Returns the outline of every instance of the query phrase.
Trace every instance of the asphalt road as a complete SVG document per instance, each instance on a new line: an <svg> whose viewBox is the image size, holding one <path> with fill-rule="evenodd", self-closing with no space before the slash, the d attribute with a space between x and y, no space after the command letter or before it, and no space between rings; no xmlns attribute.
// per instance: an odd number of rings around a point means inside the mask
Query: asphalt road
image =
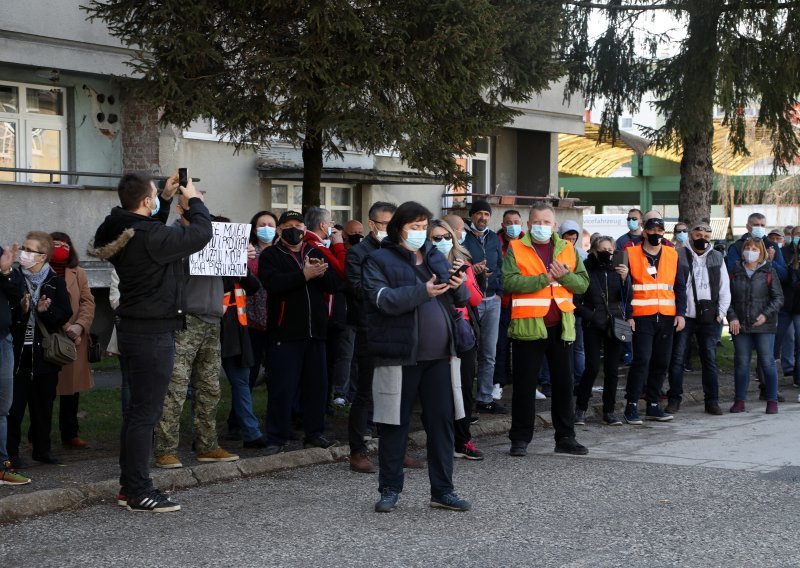
<svg viewBox="0 0 800 568"><path fill-rule="evenodd" d="M682 411L675 423L604 428L595 422L578 429L579 440L591 448L588 458L553 455L552 431L537 432L527 458L510 458L503 437L479 441L488 458L482 462L457 462L456 483L459 493L473 501L473 512L461 513L429 509L426 471L409 471L398 509L392 514L374 514L377 477L351 473L344 464L326 465L174 493L174 498L184 506L182 512L159 515L127 512L114 505L104 505L25 521L2 529L0 556L5 566L388 566L569 566L573 567L682 566L800 566L800 404L786 403L778 416L766 416L760 403L745 415L705 416L699 407Z"/></svg>

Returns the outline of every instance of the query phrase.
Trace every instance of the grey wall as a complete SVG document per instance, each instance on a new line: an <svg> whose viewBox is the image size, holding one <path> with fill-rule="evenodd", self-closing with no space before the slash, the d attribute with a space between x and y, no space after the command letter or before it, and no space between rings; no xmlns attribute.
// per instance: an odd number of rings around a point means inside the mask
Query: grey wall
<svg viewBox="0 0 800 568"><path fill-rule="evenodd" d="M551 189L552 165L553 158L551 144L552 142L550 132L525 131L517 131L517 140L516 156L517 164L517 195L538 196L548 195ZM556 156L556 168L557 166L557 154Z"/></svg>

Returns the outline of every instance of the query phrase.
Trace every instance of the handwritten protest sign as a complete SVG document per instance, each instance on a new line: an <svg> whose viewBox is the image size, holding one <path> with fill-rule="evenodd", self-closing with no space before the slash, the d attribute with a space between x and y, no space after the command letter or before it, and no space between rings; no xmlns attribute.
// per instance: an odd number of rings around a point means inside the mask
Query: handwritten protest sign
<svg viewBox="0 0 800 568"><path fill-rule="evenodd" d="M246 276L247 266L247 247L251 228L251 224L224 223L212 222L213 238L200 252L191 255L189 262L189 275L222 276Z"/></svg>

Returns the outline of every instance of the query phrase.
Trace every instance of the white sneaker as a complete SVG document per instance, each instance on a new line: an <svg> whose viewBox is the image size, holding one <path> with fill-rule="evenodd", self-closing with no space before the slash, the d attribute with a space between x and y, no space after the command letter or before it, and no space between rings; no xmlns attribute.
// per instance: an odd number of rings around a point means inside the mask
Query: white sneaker
<svg viewBox="0 0 800 568"><path fill-rule="evenodd" d="M536 394L535 396L536 400L543 400L547 398L539 389L536 389Z"/></svg>
<svg viewBox="0 0 800 568"><path fill-rule="evenodd" d="M501 387L499 383L495 383L493 389L492 394L492 398L495 400L501 400L503 392L503 388Z"/></svg>
<svg viewBox="0 0 800 568"><path fill-rule="evenodd" d="M345 399L341 397L337 397L332 401L335 406L344 406L346 405L346 401Z"/></svg>

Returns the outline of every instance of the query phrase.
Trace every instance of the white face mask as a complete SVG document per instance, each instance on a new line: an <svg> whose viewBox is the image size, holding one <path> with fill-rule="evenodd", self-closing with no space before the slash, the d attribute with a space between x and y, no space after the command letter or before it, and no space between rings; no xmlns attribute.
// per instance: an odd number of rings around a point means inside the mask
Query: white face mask
<svg viewBox="0 0 800 568"><path fill-rule="evenodd" d="M380 230L376 232L376 237L378 241L382 241L383 239L387 238L388 234L386 231L380 231Z"/></svg>
<svg viewBox="0 0 800 568"><path fill-rule="evenodd" d="M746 263L752 263L757 261L759 256L759 251L751 250L743 250L743 257Z"/></svg>

